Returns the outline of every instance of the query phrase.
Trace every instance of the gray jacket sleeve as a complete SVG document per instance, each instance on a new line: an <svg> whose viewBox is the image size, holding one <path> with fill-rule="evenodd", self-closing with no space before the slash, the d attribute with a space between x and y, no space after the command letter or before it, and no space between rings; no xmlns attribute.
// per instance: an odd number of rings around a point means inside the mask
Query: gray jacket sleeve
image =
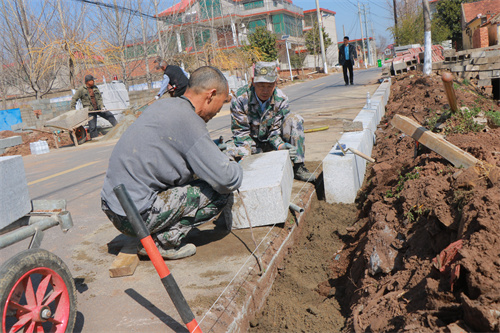
<svg viewBox="0 0 500 333"><path fill-rule="evenodd" d="M239 164L231 160L223 153L220 150L207 133L206 135L198 139L194 145L188 150L186 158L194 173L201 179L211 185L213 189L222 194L230 193L238 189L241 185L243 177L243 170Z"/></svg>

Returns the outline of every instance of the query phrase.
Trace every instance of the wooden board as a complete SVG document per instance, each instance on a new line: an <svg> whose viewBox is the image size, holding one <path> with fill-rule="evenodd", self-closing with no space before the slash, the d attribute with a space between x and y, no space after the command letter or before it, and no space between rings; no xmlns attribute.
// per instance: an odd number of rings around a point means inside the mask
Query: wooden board
<svg viewBox="0 0 500 333"><path fill-rule="evenodd" d="M456 167L461 167L468 168L476 165L479 161L473 156L445 140L441 137L427 129L412 119L399 115L395 115L391 122L392 125L407 135L411 136L415 140L429 148L449 161Z"/></svg>
<svg viewBox="0 0 500 333"><path fill-rule="evenodd" d="M109 269L110 278L119 277L133 275L138 264L139 260L137 253L137 244L134 242L124 246L114 261Z"/></svg>

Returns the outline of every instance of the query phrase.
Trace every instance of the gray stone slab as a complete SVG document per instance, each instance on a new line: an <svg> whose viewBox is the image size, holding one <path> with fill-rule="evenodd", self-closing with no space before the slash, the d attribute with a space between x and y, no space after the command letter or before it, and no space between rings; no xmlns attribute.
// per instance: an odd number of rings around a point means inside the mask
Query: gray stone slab
<svg viewBox="0 0 500 333"><path fill-rule="evenodd" d="M81 122L88 118L88 108L77 110L72 110L62 114L50 120L46 121L46 125L62 127L63 128L71 128Z"/></svg>
<svg viewBox="0 0 500 333"><path fill-rule="evenodd" d="M267 153L252 155L244 159L240 162L243 169L243 182L239 192L235 191L224 211L224 215L227 225L237 229L268 225L285 222L288 215L293 182L293 168L289 156L288 151L273 151Z"/></svg>
<svg viewBox="0 0 500 333"><path fill-rule="evenodd" d="M25 126L24 122L20 122L22 123L16 123L18 124L11 125L11 130L14 131L18 131L24 128Z"/></svg>
<svg viewBox="0 0 500 333"><path fill-rule="evenodd" d="M22 157L19 155L12 156L0 157L0 229L14 222L31 211L31 205L27 182L25 174L24 166Z"/></svg>
<svg viewBox="0 0 500 333"><path fill-rule="evenodd" d="M347 120L344 119L343 122L343 131L346 132L362 131L363 129L363 123L359 121L355 121Z"/></svg>
<svg viewBox="0 0 500 333"><path fill-rule="evenodd" d="M22 138L21 136L11 136L13 137L3 138L5 139L0 139L0 148L6 148L15 146L23 143Z"/></svg>
<svg viewBox="0 0 500 333"><path fill-rule="evenodd" d="M344 155L336 143L329 154L324 158L322 163L323 167L325 198L328 203L353 203L363 182L366 169L367 161L349 151ZM372 96L370 106L366 105L353 121L360 121L363 125L363 131L344 133L339 140L339 144L343 144L348 148L356 149L369 156L371 155L375 137L374 133L378 124L385 113L385 108L390 92L390 80L384 81Z"/></svg>

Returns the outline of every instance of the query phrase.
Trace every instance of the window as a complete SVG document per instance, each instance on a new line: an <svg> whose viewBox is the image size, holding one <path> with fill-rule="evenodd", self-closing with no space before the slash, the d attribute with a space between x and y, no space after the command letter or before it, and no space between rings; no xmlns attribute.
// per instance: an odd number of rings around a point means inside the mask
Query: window
<svg viewBox="0 0 500 333"><path fill-rule="evenodd" d="M195 34L195 38L196 46L199 47L203 47L206 43L210 41L210 31L208 30L204 30L200 33L202 34L198 33Z"/></svg>
<svg viewBox="0 0 500 333"><path fill-rule="evenodd" d="M264 27L266 26L266 22L265 19L259 19L261 20L257 20L249 22L248 27L249 31L253 33L259 25Z"/></svg>
<svg viewBox="0 0 500 333"><path fill-rule="evenodd" d="M302 36L302 20L288 15L282 14L272 16L273 26L274 32L278 34L283 34L293 36Z"/></svg>
<svg viewBox="0 0 500 333"><path fill-rule="evenodd" d="M222 16L221 5L220 0L200 0L199 3L200 7L201 17L203 19L209 19Z"/></svg>
<svg viewBox="0 0 500 333"><path fill-rule="evenodd" d="M244 9L247 10L253 9L255 8L264 7L264 3L263 0L258 1L250 2L244 4Z"/></svg>

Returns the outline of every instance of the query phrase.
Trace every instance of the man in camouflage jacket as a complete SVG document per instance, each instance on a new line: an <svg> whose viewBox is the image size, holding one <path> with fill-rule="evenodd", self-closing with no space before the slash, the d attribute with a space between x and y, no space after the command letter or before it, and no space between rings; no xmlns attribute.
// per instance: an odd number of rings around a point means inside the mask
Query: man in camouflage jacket
<svg viewBox="0 0 500 333"><path fill-rule="evenodd" d="M227 153L235 157L241 157L261 152L265 152L273 150L289 150L290 156L294 165L295 178L304 181L314 182L316 176L307 170L304 164L305 155L303 117L290 112L288 98L276 85L278 76L275 62L257 62L254 68L254 76L251 85L240 88L232 99L230 108L231 112L231 128L234 141L227 146Z"/></svg>
<svg viewBox="0 0 500 333"><path fill-rule="evenodd" d="M83 108L88 108L89 111L103 110L103 111L99 112L92 113L93 118L89 122L89 129L90 137L94 138L98 136L97 125L97 116L100 116L105 119L109 121L113 127L117 124L117 122L113 114L109 111L104 111L104 106L102 96L97 86L94 85L95 78L91 75L85 75L85 85L81 86L75 93L72 98L70 106L71 110L75 109L77 101L81 100Z"/></svg>

